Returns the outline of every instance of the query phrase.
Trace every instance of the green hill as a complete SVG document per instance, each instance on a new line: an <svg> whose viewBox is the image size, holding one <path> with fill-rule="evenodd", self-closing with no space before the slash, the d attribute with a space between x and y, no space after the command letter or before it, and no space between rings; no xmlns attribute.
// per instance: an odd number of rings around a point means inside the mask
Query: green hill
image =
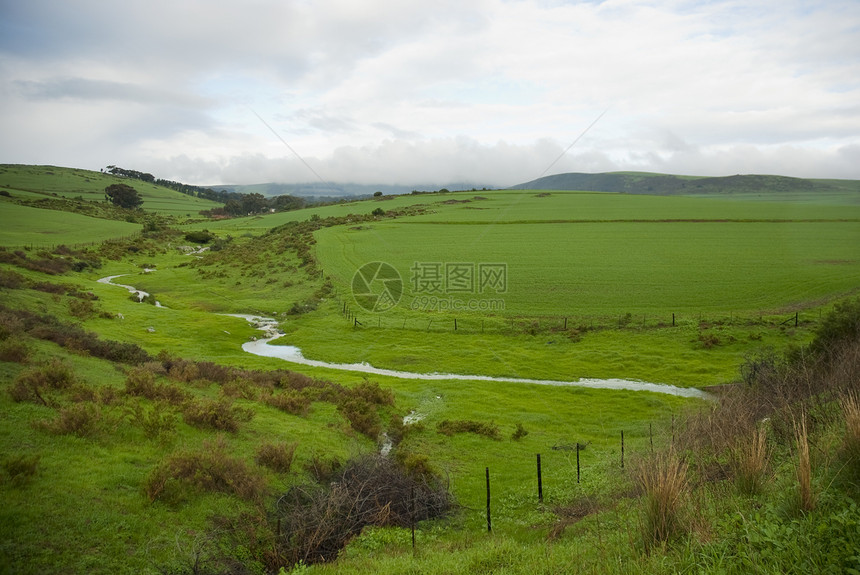
<svg viewBox="0 0 860 575"><path fill-rule="evenodd" d="M83 206L79 210L84 210L87 204L104 203L104 189L111 184L124 183L136 189L144 199L142 208L147 211L179 217L196 217L199 211L220 207L218 203L184 194L164 187L134 179L123 178L95 171L64 167L0 164L0 191L5 191L11 198L34 205L41 200L44 207L56 209L68 209L57 205L52 206L47 200L57 198L80 201Z"/></svg>
<svg viewBox="0 0 860 575"><path fill-rule="evenodd" d="M594 191L636 194L669 195L709 195L766 194L774 198L786 195L808 195L825 197L830 194L841 193L855 194L855 202L860 202L860 180L833 180L797 178L773 175L735 175L723 177L709 177L685 176L640 172L590 173L567 173L548 176L514 186L509 189L571 190Z"/></svg>

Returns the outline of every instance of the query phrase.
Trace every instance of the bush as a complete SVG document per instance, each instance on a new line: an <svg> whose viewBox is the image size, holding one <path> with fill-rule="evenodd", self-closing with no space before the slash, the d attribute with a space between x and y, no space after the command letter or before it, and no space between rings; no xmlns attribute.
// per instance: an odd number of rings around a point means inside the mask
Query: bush
<svg viewBox="0 0 860 575"><path fill-rule="evenodd" d="M52 434L69 434L81 437L89 437L97 433L102 423L102 417L101 410L95 405L91 403L76 403L61 409L57 416L52 420L42 420L36 426Z"/></svg>
<svg viewBox="0 0 860 575"><path fill-rule="evenodd" d="M57 359L53 359L50 363L26 369L18 374L10 391L13 400L17 402L26 401L33 401L48 406L51 401L46 392L65 389L77 382L74 373L67 365Z"/></svg>
<svg viewBox="0 0 860 575"><path fill-rule="evenodd" d="M234 406L231 400L227 398L222 398L217 400L201 399L194 400L188 403L183 412L184 420L190 425L234 433L238 431L240 422L250 420L253 416L253 411Z"/></svg>
<svg viewBox="0 0 860 575"><path fill-rule="evenodd" d="M134 424L141 428L144 434L147 439L165 442L172 436L176 429L177 419L175 415L165 406L157 404L147 411L139 402L128 408L127 412L129 420Z"/></svg>
<svg viewBox="0 0 860 575"><path fill-rule="evenodd" d="M445 516L452 509L453 501L447 490L434 478L411 475L389 458L373 455L352 460L325 486L295 486L279 498L274 516L282 527L276 540L277 555L291 564L325 562L333 560L344 545L368 526L392 526L407 527L419 521Z"/></svg>
<svg viewBox="0 0 860 575"><path fill-rule="evenodd" d="M26 343L17 339L10 338L0 341L0 361L20 363L26 363L28 359L30 352L29 348Z"/></svg>
<svg viewBox="0 0 860 575"><path fill-rule="evenodd" d="M287 473L290 471L294 456L295 451L297 447L298 443L289 443L282 442L278 443L265 443L259 446L257 450L255 459L257 463L279 473Z"/></svg>
<svg viewBox="0 0 860 575"><path fill-rule="evenodd" d="M494 423L490 423L467 420L457 420L455 421L445 420L437 424L437 432L450 436L452 436L456 433L473 433L497 440L501 438L500 428Z"/></svg>
<svg viewBox="0 0 860 575"><path fill-rule="evenodd" d="M197 243L205 244L217 237L212 233L207 230L190 231L184 235L185 240L190 242Z"/></svg>
<svg viewBox="0 0 860 575"><path fill-rule="evenodd" d="M149 475L144 484L145 495L152 501L161 499L176 502L184 497L183 486L201 490L234 494L242 499L257 501L261 499L266 487L264 478L260 472L252 468L243 460L229 455L227 445L223 437L219 436L215 441L205 441L199 451L182 450L174 453L163 460Z"/></svg>
<svg viewBox="0 0 860 575"><path fill-rule="evenodd" d="M129 373L125 382L125 391L127 395L142 397L155 401L162 400L175 405L185 402L191 396L188 392L173 385L157 383L154 375L151 370L144 368L134 368Z"/></svg>
<svg viewBox="0 0 860 575"><path fill-rule="evenodd" d="M512 433L511 440L518 441L528 435L529 433L523 426L521 423L517 423L515 431Z"/></svg>
<svg viewBox="0 0 860 575"><path fill-rule="evenodd" d="M363 398L357 397L348 397L339 401L337 409L349 422L352 429L372 439L376 440L382 432L381 421L374 405Z"/></svg>
<svg viewBox="0 0 860 575"><path fill-rule="evenodd" d="M0 288L15 289L19 289L26 285L27 281L24 276L14 271L0 270Z"/></svg>
<svg viewBox="0 0 860 575"><path fill-rule="evenodd" d="M265 403L287 413L299 416L306 416L310 410L311 402L310 398L305 395L301 392L289 389L280 393L269 395L264 399Z"/></svg>
<svg viewBox="0 0 860 575"><path fill-rule="evenodd" d="M3 461L3 468L8 476L11 483L17 486L22 486L28 483L37 473L40 459L40 455L31 455L18 454L9 457Z"/></svg>

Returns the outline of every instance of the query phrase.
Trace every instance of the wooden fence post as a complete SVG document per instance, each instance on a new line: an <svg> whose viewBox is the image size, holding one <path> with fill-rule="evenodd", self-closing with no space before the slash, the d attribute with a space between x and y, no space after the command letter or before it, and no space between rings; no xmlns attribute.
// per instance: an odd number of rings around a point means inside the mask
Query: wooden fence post
<svg viewBox="0 0 860 575"><path fill-rule="evenodd" d="M576 447L576 453L577 475L577 483L580 483L580 445L578 441L577 440Z"/></svg>
<svg viewBox="0 0 860 575"><path fill-rule="evenodd" d="M486 491L487 495L486 508L487 525L488 533L491 533L492 529L491 522L491 505L490 482L490 474L489 467L486 467Z"/></svg>
<svg viewBox="0 0 860 575"><path fill-rule="evenodd" d="M542 503L543 501L542 479L541 458L540 452L537 455L537 470L538 490L538 494L539 502Z"/></svg>
<svg viewBox="0 0 860 575"><path fill-rule="evenodd" d="M624 432L622 429L621 434L621 468L624 469Z"/></svg>

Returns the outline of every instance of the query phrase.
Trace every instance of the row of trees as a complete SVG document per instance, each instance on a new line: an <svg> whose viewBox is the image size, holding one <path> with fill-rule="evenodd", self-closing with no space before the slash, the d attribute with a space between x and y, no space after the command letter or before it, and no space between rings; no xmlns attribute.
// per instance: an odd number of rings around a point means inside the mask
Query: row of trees
<svg viewBox="0 0 860 575"><path fill-rule="evenodd" d="M232 217L264 213L296 210L306 206L306 202L303 198L285 194L269 198L257 193L246 194L224 190L217 191L212 189L156 178L151 174L134 170L125 169L114 165L109 165L103 171L116 176L135 179L169 188L184 194L209 200L223 204L223 207L202 211L201 215L212 217ZM116 205L132 209L141 206L143 199L136 204L128 190L120 190L119 186L130 189L136 193L132 187L125 184L115 184L105 189L106 197Z"/></svg>

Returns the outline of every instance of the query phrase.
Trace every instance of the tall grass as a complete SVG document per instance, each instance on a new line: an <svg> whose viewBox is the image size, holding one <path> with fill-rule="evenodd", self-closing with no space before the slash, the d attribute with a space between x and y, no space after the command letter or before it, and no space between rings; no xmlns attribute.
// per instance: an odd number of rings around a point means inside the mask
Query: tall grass
<svg viewBox="0 0 860 575"><path fill-rule="evenodd" d="M682 515L684 500L688 486L688 464L680 458L674 450L670 449L641 461L636 471L636 479L644 493L643 538L646 548L661 544L682 534L685 529L684 521Z"/></svg>
<svg viewBox="0 0 860 575"><path fill-rule="evenodd" d="M845 435L843 441L842 451L847 463L848 468L853 470L854 479L860 479L860 395L856 392L852 391L847 393L841 398L840 403L845 422Z"/></svg>
<svg viewBox="0 0 860 575"><path fill-rule="evenodd" d="M795 439L798 457L796 471L798 483L799 497L798 502L800 509L805 512L812 511L815 507L815 496L812 486L812 475L810 454L808 437L805 417L802 416L800 421L795 421L794 427L795 433Z"/></svg>
<svg viewBox="0 0 860 575"><path fill-rule="evenodd" d="M762 427L739 441L732 454L732 464L736 487L742 493L748 495L756 495L762 491L766 475L768 452L767 454L766 428Z"/></svg>

